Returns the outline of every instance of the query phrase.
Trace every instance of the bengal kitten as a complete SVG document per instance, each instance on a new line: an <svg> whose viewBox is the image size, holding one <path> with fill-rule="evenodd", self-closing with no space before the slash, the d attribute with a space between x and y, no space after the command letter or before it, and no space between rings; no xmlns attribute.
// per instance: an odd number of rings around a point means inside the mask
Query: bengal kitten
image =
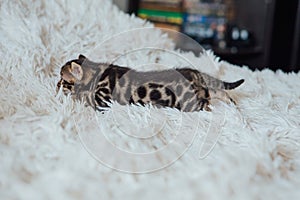
<svg viewBox="0 0 300 200"><path fill-rule="evenodd" d="M219 80L197 70L189 68L171 69L160 71L151 71L145 72L137 71L127 67L123 67L112 64L96 63L89 60L84 55L79 55L78 59L72 60L68 62L62 67L60 72L61 78L57 85L57 92L62 87L64 94L71 94L75 99L79 99L85 101L89 105L98 110L102 110L105 107L109 107L109 102L116 101L122 105L129 104L141 104L139 105L151 104L158 107L167 107L176 108L185 112L190 112L204 110L210 111L209 104L211 99L220 99L228 103L234 102L224 90L234 89L243 83L244 79L230 83Z"/></svg>

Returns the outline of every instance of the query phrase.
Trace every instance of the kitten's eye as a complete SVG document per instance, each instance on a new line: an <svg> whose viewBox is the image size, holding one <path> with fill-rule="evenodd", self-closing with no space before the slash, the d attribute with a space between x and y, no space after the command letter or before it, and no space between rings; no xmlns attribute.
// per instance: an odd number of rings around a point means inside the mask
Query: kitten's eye
<svg viewBox="0 0 300 200"><path fill-rule="evenodd" d="M63 80L63 84L68 85L74 85L74 81L72 80L69 81L69 82L65 80Z"/></svg>

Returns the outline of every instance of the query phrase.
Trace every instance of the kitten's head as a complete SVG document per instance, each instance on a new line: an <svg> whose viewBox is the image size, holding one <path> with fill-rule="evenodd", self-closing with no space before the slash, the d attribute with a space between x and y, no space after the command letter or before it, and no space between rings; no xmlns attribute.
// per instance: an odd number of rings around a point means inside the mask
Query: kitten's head
<svg viewBox="0 0 300 200"><path fill-rule="evenodd" d="M64 94L74 93L74 86L75 84L79 84L83 79L84 73L82 65L87 60L85 56L81 55L79 55L78 59L72 60L68 62L61 68L61 73L60 71L61 78L57 85L56 91L58 92L61 86Z"/></svg>

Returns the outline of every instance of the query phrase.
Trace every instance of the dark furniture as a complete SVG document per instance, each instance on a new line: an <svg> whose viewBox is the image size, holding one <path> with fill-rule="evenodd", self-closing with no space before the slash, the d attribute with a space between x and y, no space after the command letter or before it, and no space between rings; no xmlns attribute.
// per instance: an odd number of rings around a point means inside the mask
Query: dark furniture
<svg viewBox="0 0 300 200"><path fill-rule="evenodd" d="M236 49L233 52L232 49L213 49L215 53L223 59L238 65L247 65L253 69L258 69L269 68L273 70L280 69L287 72L300 70L300 63L299 59L300 55L300 0L291 0L287 1L277 0L235 0L236 16L236 23L239 27L244 28L253 32L256 41L256 45L250 48ZM139 6L139 0L129 0L129 13L137 13Z"/></svg>

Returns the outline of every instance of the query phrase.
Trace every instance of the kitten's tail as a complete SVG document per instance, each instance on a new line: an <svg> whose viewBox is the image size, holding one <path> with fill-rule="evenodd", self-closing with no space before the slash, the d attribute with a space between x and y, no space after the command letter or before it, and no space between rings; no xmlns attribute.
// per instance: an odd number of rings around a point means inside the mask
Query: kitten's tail
<svg viewBox="0 0 300 200"><path fill-rule="evenodd" d="M244 81L244 79L239 80L235 82L226 82L215 78L207 74L203 73L198 73L199 80L202 80L199 82L204 82L207 87L210 88L217 89L221 89L230 90L235 88L241 85Z"/></svg>
<svg viewBox="0 0 300 200"><path fill-rule="evenodd" d="M235 82L230 83L228 82L223 82L224 86L225 91L226 90L230 90L235 88L239 86L243 83L244 83L244 79L241 79Z"/></svg>

